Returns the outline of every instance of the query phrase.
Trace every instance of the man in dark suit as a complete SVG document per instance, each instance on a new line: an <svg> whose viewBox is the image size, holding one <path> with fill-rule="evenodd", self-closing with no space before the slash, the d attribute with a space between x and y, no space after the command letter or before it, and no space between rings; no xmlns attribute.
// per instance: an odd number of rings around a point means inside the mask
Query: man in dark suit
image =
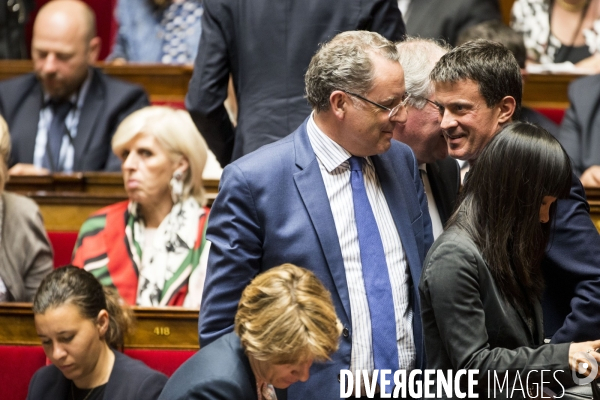
<svg viewBox="0 0 600 400"><path fill-rule="evenodd" d="M405 16L406 28L408 34L425 38L442 39L455 46L459 34L463 29L487 20L501 20L501 15L498 0L408 0L409 2Z"/></svg>
<svg viewBox="0 0 600 400"><path fill-rule="evenodd" d="M6 119L11 133L12 149L10 164L12 174L42 174L53 172L120 170L120 161L111 151L111 138L119 123L130 113L149 104L147 97L142 88L108 77L91 66L97 59L100 47L100 38L96 36L95 18L92 10L83 2L71 0L60 0L50 2L40 9L34 25L32 51L35 73L0 82L0 114Z"/></svg>
<svg viewBox="0 0 600 400"><path fill-rule="evenodd" d="M219 193L212 207L207 234L211 245L199 324L200 341L202 347L232 330L237 305L244 287L260 272L288 261L313 271L331 293L338 317L344 327L339 349L328 363L313 365L309 382L296 384L287 391L290 399L334 399L340 396L339 370L406 369L423 368L424 357L417 287L424 257L432 242L431 228L425 195L414 155L407 146L391 139L394 125L406 121L404 76L394 44L376 33L358 31L341 33L320 49L311 61L305 78L307 97L314 111L295 132L236 161L224 169ZM373 292L374 277L381 285Z"/></svg>
<svg viewBox="0 0 600 400"><path fill-rule="evenodd" d="M430 74L435 86L434 101L438 104L441 114L441 127L446 137L450 156L473 164L485 146L503 126L518 118L521 105L522 83L519 66L511 52L499 43L485 40L480 40L467 43L452 50L442 57ZM545 334L555 343L594 340L600 330L600 236L589 216L589 209L582 186L574 174L570 198L556 201L556 214L551 226L550 243L541 266L544 275L546 287L543 300ZM505 168L510 168L510 159Z"/></svg>
<svg viewBox="0 0 600 400"><path fill-rule="evenodd" d="M351 30L367 30L377 32L391 40L399 40L406 32L395 0L301 0L278 2L261 0L250 3L242 0L204 0L203 29L193 74L186 99L186 106L198 128L222 166L269 143L276 141L297 128L311 112L304 96L303 78L311 58L320 44L329 40L339 32ZM237 127L233 126L224 107L230 74L232 75L238 106Z"/></svg>
<svg viewBox="0 0 600 400"><path fill-rule="evenodd" d="M596 75L578 79L570 84L569 92L570 107L566 112L560 128L558 138L572 160L574 173L579 176L583 185L591 187L600 187L600 75Z"/></svg>
<svg viewBox="0 0 600 400"><path fill-rule="evenodd" d="M453 212L460 185L460 170L457 161L448 156L447 145L439 123L439 111L436 104L432 102L434 87L429 78L429 74L440 57L447 52L448 48L441 45L431 39L409 37L396 45L405 75L406 91L412 95L408 101L408 116L405 124L397 124L394 130L394 138L408 145L413 151L420 169L428 201L428 205L435 239L442 233L444 225Z"/></svg>

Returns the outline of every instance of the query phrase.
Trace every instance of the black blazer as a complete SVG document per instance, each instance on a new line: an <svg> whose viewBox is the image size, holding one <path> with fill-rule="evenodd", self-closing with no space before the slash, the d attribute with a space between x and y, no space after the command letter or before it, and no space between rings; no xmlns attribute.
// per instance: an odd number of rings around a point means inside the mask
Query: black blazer
<svg viewBox="0 0 600 400"><path fill-rule="evenodd" d="M445 225L447 221L452 214L454 210L460 187L460 169L456 160L450 157L443 159L430 164L426 164L427 175L442 224Z"/></svg>
<svg viewBox="0 0 600 400"><path fill-rule="evenodd" d="M157 399L167 381L167 377L161 373L151 369L142 362L131 358L115 350L115 362L106 387L103 399L108 400L150 400ZM60 370L53 365L42 368L35 373L29 385L27 400L66 399L70 390L71 381L66 379Z"/></svg>
<svg viewBox="0 0 600 400"><path fill-rule="evenodd" d="M564 374L559 375L560 379L568 382L570 375L568 350L571 343L543 345L543 327L541 306L539 301L532 305L534 315L532 327L527 324L524 314L507 302L498 287L478 249L465 231L453 225L436 240L425 261L419 287L421 296L423 329L427 359L427 368L441 370L478 369L481 386L480 398L492 398L487 392L487 371L494 371L498 374L508 373L511 387L517 371L525 378L530 370L564 370Z"/></svg>
<svg viewBox="0 0 600 400"><path fill-rule="evenodd" d="M158 400L181 400L192 399L215 400L257 400L256 380L238 337L234 332L230 332L203 348L179 367L169 380ZM277 391L278 400L286 400L285 391Z"/></svg>
<svg viewBox="0 0 600 400"><path fill-rule="evenodd" d="M186 99L186 106L198 128L222 166L264 145L282 138L300 126L311 110L304 96L304 76L310 61L320 44L326 42L341 32L351 30L368 30L377 32L392 40L401 40L405 31L396 0L304 0L282 1L260 0L203 0L202 34L193 74ZM238 104L237 128L233 128L223 104L226 98L230 73L232 75Z"/></svg>
<svg viewBox="0 0 600 400"><path fill-rule="evenodd" d="M411 0L406 15L406 28L409 35L438 39L442 38L454 46L460 32L466 28L488 20L502 20L498 0Z"/></svg>
<svg viewBox="0 0 600 400"><path fill-rule="evenodd" d="M132 112L149 104L148 97L141 87L109 77L97 69L91 67L92 79L82 108L74 144L75 151L73 171L120 171L120 160L111 152L111 139L119 123ZM42 86L34 74L27 74L19 77L0 82L0 113L6 120L10 130L12 146L10 166L19 163L33 163L34 150L40 111L43 104Z"/></svg>

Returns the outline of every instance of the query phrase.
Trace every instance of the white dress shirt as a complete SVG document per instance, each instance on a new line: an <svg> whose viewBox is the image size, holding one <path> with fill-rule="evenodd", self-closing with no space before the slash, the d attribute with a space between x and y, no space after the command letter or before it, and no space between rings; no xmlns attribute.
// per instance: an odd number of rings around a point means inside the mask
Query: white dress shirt
<svg viewBox="0 0 600 400"><path fill-rule="evenodd" d="M352 327L352 346L350 371L363 370L373 371L374 367L372 343L372 335L370 315L362 272L358 235L354 213L353 198L350 177L349 159L352 155L319 129L311 116L307 125L307 131L310 142L318 160L333 216L343 258L350 303ZM394 222L371 159L367 157L363 167L364 182L366 190L382 240L392 290L396 323L399 363L399 369L413 370L415 363L416 353L412 329L412 310L409 300L410 296L409 289L410 272L399 234Z"/></svg>
<svg viewBox="0 0 600 400"><path fill-rule="evenodd" d="M62 172L73 172L74 154L74 147L72 142L77 135L77 131L81 110L89 88L92 76L92 72L88 70L88 75L78 92L73 94L68 100L75 105L68 113L65 120L65 124L67 128L68 134L63 136L60 152L58 165ZM47 139L48 131L54 115L52 108L48 104L50 97L45 93L44 98L45 106L40 110L39 117L38 128L35 143L33 164L37 167L43 167L43 161L47 151Z"/></svg>
<svg viewBox="0 0 600 400"><path fill-rule="evenodd" d="M433 236L434 234L434 241L443 231L443 225L438 211L436 202L432 192L431 186L429 180L426 169L426 164L420 164L419 167L423 183L427 198L429 212L432 224Z"/></svg>

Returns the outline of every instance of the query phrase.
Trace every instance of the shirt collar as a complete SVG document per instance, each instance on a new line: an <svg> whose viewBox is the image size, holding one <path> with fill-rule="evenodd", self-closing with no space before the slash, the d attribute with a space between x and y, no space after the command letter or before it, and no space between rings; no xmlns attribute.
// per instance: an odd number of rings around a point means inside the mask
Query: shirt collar
<svg viewBox="0 0 600 400"><path fill-rule="evenodd" d="M307 132L312 146L316 156L328 172L330 173L345 163L348 164L347 160L353 155L329 137L319 128L314 120L314 113L312 113L307 124ZM366 161L367 165L371 165L370 157L366 157Z"/></svg>

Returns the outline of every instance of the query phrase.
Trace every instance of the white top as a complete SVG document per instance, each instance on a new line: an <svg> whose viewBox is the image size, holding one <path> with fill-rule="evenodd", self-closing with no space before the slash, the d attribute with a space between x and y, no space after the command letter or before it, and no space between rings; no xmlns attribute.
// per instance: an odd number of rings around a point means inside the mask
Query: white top
<svg viewBox="0 0 600 400"><path fill-rule="evenodd" d="M352 346L350 371L363 370L373 371L374 367L370 315L362 272L362 267L350 180L351 173L348 160L352 155L319 129L311 116L306 127L309 139L318 161L332 212L343 258L350 303L352 326ZM381 236L392 289L395 315L399 362L399 368L409 370L414 368L416 355L412 327L412 309L409 302L409 285L410 275L407 262L398 231L395 225L371 159L367 157L363 169L365 187L375 218Z"/></svg>

